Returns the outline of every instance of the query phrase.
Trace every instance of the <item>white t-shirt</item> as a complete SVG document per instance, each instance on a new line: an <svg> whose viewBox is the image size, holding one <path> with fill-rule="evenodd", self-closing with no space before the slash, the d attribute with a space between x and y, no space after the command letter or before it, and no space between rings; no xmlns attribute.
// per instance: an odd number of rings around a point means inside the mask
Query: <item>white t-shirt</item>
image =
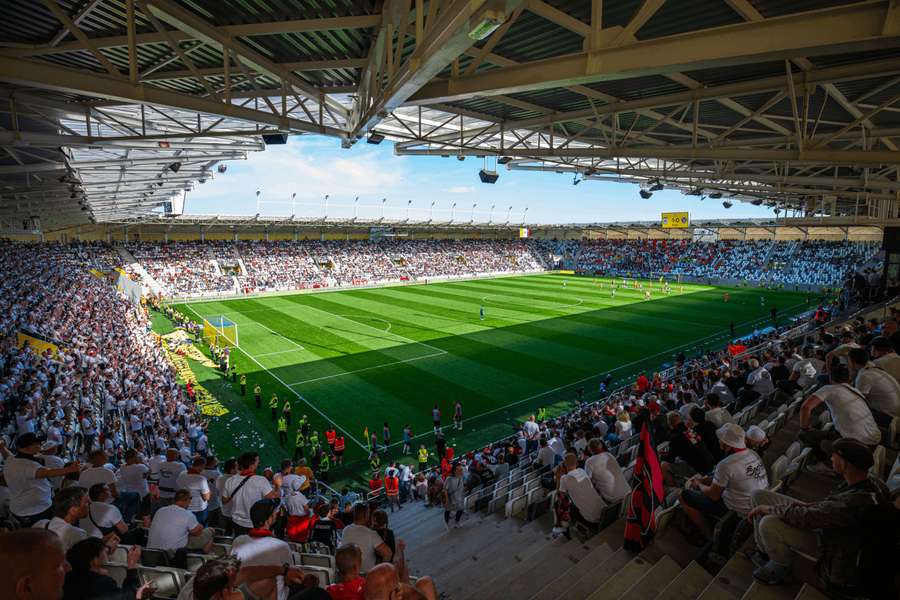
<svg viewBox="0 0 900 600"><path fill-rule="evenodd" d="M381 537L373 530L368 527L352 524L345 527L342 532L342 544L355 544L359 546L362 552L362 556L361 571L368 572L377 565L375 548L384 543Z"/></svg>
<svg viewBox="0 0 900 600"><path fill-rule="evenodd" d="M614 504L622 500L631 488L625 479L620 466L614 457L608 452L603 452L586 458L584 470L588 475L595 489L607 503Z"/></svg>
<svg viewBox="0 0 900 600"><path fill-rule="evenodd" d="M713 483L725 489L722 496L726 506L744 517L751 509L750 496L757 490L768 488L768 480L765 466L760 458L754 451L747 449L742 451L731 453L717 464L713 476Z"/></svg>
<svg viewBox="0 0 900 600"><path fill-rule="evenodd" d="M771 378L771 374L763 367L759 367L759 368L750 373L747 378L747 383L752 386L753 390L757 392L762 396L766 396L770 394L774 391L774 385Z"/></svg>
<svg viewBox="0 0 900 600"><path fill-rule="evenodd" d="M86 470L81 473L78 482L78 486L88 490L94 485L102 483L105 484L115 484L116 479L113 471L105 467L93 467Z"/></svg>
<svg viewBox="0 0 900 600"><path fill-rule="evenodd" d="M224 494L226 485L229 479L235 476L232 474L223 474L216 479L216 486L220 500ZM226 517L231 517L233 504L231 503L226 504L222 502L221 507L221 514Z"/></svg>
<svg viewBox="0 0 900 600"><path fill-rule="evenodd" d="M841 436L856 439L868 445L874 445L880 443L881 435L862 393L848 384L825 385L813 394L824 401L830 411L835 428Z"/></svg>
<svg viewBox="0 0 900 600"><path fill-rule="evenodd" d="M177 505L173 504L159 509L152 520L148 535L147 548L170 550L177 550L187 546L190 532L196 528L199 524L193 513Z"/></svg>
<svg viewBox="0 0 900 600"><path fill-rule="evenodd" d="M567 494L584 518L588 521L594 523L600 522L605 503L594 487L590 478L584 469L577 468L561 476L559 489Z"/></svg>
<svg viewBox="0 0 900 600"><path fill-rule="evenodd" d="M208 502L208 507L209 511L213 511L217 509L221 508L221 498L219 490L216 485L216 482L221 475L221 473L216 469L207 469L202 472L202 475L206 478L209 489L211 492L210 500Z"/></svg>
<svg viewBox="0 0 900 600"><path fill-rule="evenodd" d="M900 383L884 369L871 364L859 370L856 377L855 387L865 395L871 408L895 417L900 415Z"/></svg>
<svg viewBox="0 0 900 600"><path fill-rule="evenodd" d="M265 477L258 475L252 475L247 483L243 485L233 497L234 492L246 477L237 474L227 482L223 496L231 498L231 518L237 524L248 529L253 526L249 516L249 511L253 504L262 499L273 490L272 486Z"/></svg>
<svg viewBox="0 0 900 600"><path fill-rule="evenodd" d="M523 428L525 435L528 440L538 440L540 435L540 429L537 423L530 421L526 421L523 426Z"/></svg>
<svg viewBox="0 0 900 600"><path fill-rule="evenodd" d="M248 535L241 535L234 539L231 549L231 555L240 559L243 566L280 566L286 564L292 564L291 551L290 547L285 541L272 537L252 537ZM289 589L284 586L283 578L279 575L276 579L278 600L285 600L288 595Z"/></svg>
<svg viewBox="0 0 900 600"><path fill-rule="evenodd" d="M178 476L183 472L187 470L183 463L176 461L169 461L160 464L159 471L159 494L161 498L173 498L177 489L177 482Z"/></svg>
<svg viewBox="0 0 900 600"><path fill-rule="evenodd" d="M187 472L182 472L178 477L176 481L177 489L188 489L191 493L191 500L188 509L193 512L197 512L205 510L209 504L201 495L210 492L208 482L205 476L201 474L194 474Z"/></svg>
<svg viewBox="0 0 900 600"><path fill-rule="evenodd" d="M281 477L281 492L283 498L289 496L293 489L294 489L293 484L296 481L301 482L306 480L300 478L302 477L293 473L290 473ZM303 483L299 483L297 490L301 484Z"/></svg>
<svg viewBox="0 0 900 600"><path fill-rule="evenodd" d="M56 534L60 539L62 543L64 552L67 552L73 545L82 540L88 538L86 533L83 529L70 525L63 518L55 517L50 520L44 519L40 520L32 526L36 529L46 529Z"/></svg>
<svg viewBox="0 0 900 600"><path fill-rule="evenodd" d="M35 479L35 473L43 466L33 460L11 457L4 463L3 474L10 492L10 512L17 516L25 517L39 514L48 509L52 503L51 482L47 478Z"/></svg>
<svg viewBox="0 0 900 600"><path fill-rule="evenodd" d="M44 459L44 466L49 469L62 469L65 465L65 461L59 457L51 454L52 455L43 455L39 456ZM63 476L58 476L49 479L51 486L54 491L59 489L64 478Z"/></svg>
<svg viewBox="0 0 900 600"><path fill-rule="evenodd" d="M729 423L733 421L732 415L723 407L719 407L708 410L705 414L706 420L714 424L717 428L726 423Z"/></svg>
<svg viewBox="0 0 900 600"><path fill-rule="evenodd" d="M148 478L150 471L149 467L142 463L137 463L130 465L125 465L120 468L118 472L118 483L119 491L135 492L139 494L142 499L149 493Z"/></svg>
<svg viewBox="0 0 900 600"><path fill-rule="evenodd" d="M305 516L308 511L308 500L302 492L290 492L283 500L283 504L287 509L289 515L294 516Z"/></svg>
<svg viewBox="0 0 900 600"><path fill-rule="evenodd" d="M549 445L541 447L538 451L537 461L542 465L552 467L555 463L555 457L556 455L552 448Z"/></svg>
<svg viewBox="0 0 900 600"><path fill-rule="evenodd" d="M798 374L797 384L804 388L806 388L816 382L816 376L821 370L824 364L822 361L816 358L806 358L796 362L791 371Z"/></svg>
<svg viewBox="0 0 900 600"><path fill-rule="evenodd" d="M886 370L889 374L899 381L900 381L900 356L893 352L890 353L875 359L872 362Z"/></svg>
<svg viewBox="0 0 900 600"><path fill-rule="evenodd" d="M86 532L88 537L102 538L103 535L98 527L109 528L113 527L124 520L118 508L110 504L103 502L97 502L91 501L89 508L89 516L84 518L79 521L79 526Z"/></svg>

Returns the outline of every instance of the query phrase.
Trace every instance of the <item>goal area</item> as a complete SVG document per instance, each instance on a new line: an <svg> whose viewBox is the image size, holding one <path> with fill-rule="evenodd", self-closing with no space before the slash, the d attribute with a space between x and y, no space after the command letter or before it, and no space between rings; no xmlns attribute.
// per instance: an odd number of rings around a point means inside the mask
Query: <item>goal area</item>
<svg viewBox="0 0 900 600"><path fill-rule="evenodd" d="M203 336L205 340L210 346L227 347L239 347L238 329L237 324L223 316L203 318Z"/></svg>

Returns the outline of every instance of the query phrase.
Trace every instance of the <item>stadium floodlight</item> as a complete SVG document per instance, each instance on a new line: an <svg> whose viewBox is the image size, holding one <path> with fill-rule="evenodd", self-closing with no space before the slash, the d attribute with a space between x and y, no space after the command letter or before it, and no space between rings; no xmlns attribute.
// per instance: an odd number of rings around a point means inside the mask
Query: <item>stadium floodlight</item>
<svg viewBox="0 0 900 600"><path fill-rule="evenodd" d="M750 203L755 206L760 206L763 204L763 200L758 198L753 200Z"/></svg>
<svg viewBox="0 0 900 600"><path fill-rule="evenodd" d="M356 220L358 216L358 208L359 198L357 195L354 200L354 220Z"/></svg>
<svg viewBox="0 0 900 600"><path fill-rule="evenodd" d="M658 180L660 179L656 179L654 183L648 188L649 191L654 192L659 191L664 189L664 185Z"/></svg>
<svg viewBox="0 0 900 600"><path fill-rule="evenodd" d="M490 224L492 222L493 212L495 208L495 205L491 205L491 207L489 215L489 219L488 223Z"/></svg>
<svg viewBox="0 0 900 600"><path fill-rule="evenodd" d="M474 223L475 212L476 206L477 208L477 203L473 203L472 207L472 211L471 218L470 222Z"/></svg>
<svg viewBox="0 0 900 600"><path fill-rule="evenodd" d="M257 215L259 214L260 210L260 197L261 191L257 189L256 194L256 211Z"/></svg>
<svg viewBox="0 0 900 600"><path fill-rule="evenodd" d="M642 189L639 191L639 195L644 199L649 199L651 198L653 194L649 191Z"/></svg>
<svg viewBox="0 0 900 600"><path fill-rule="evenodd" d="M406 219L404 219L408 222L409 221L410 213L410 208L412 201L413 200L408 200L407 205L406 215Z"/></svg>
<svg viewBox="0 0 900 600"><path fill-rule="evenodd" d="M709 193L709 198L715 199L719 199L723 196L722 192L714 192L710 194Z"/></svg>
<svg viewBox="0 0 900 600"><path fill-rule="evenodd" d="M573 186L577 186L581 181L576 174L576 175L573 176Z"/></svg>
<svg viewBox="0 0 900 600"><path fill-rule="evenodd" d="M722 204L724 208L728 209L732 207L733 205L731 202L726 200Z"/></svg>
<svg viewBox="0 0 900 600"><path fill-rule="evenodd" d="M375 145L379 144L386 138L383 134L375 132L370 132L367 138L367 143Z"/></svg>
<svg viewBox="0 0 900 600"><path fill-rule="evenodd" d="M512 158L508 156L503 156L497 159L497 164L507 164L512 161Z"/></svg>
<svg viewBox="0 0 900 600"><path fill-rule="evenodd" d="M450 222L452 223L454 218L455 212L456 202L454 202L453 204L452 202L451 211Z"/></svg>
<svg viewBox="0 0 900 600"><path fill-rule="evenodd" d="M323 204L323 220L327 219L328 203L329 198L329 194L324 195Z"/></svg>
<svg viewBox="0 0 900 600"><path fill-rule="evenodd" d="M495 184L499 177L499 174L495 171L489 171L485 169L481 169L479 172L479 177L482 183L489 184Z"/></svg>
<svg viewBox="0 0 900 600"><path fill-rule="evenodd" d="M227 170L227 165L223 163L220 163L217 167L217 169L220 174L224 174Z"/></svg>
<svg viewBox="0 0 900 600"><path fill-rule="evenodd" d="M181 163L179 162L174 162L169 165L168 164L168 169L175 173L179 171L181 167Z"/></svg>
<svg viewBox="0 0 900 600"><path fill-rule="evenodd" d="M293 217L296 213L295 200L296 196L296 192L293 192L291 196L292 210L292 219L294 218Z"/></svg>
<svg viewBox="0 0 900 600"><path fill-rule="evenodd" d="M383 220L384 219L385 211L386 198L384 198L382 199L381 210L381 220Z"/></svg>
<svg viewBox="0 0 900 600"><path fill-rule="evenodd" d="M509 224L510 214L513 207L510 205L507 212L505 224Z"/></svg>

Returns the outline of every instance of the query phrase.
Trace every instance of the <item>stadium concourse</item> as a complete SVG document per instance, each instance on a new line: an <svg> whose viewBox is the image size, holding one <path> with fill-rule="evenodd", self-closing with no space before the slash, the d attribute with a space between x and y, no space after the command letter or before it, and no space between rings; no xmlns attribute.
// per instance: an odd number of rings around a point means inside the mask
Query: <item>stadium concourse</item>
<svg viewBox="0 0 900 600"><path fill-rule="evenodd" d="M895 459L900 429L900 316L891 302L859 307L862 297L848 289L798 322L743 339L744 350L720 347L678 363L655 378L640 378L566 414L527 419L509 439L475 450L432 459L421 473L408 465L384 465L371 475L370 490L333 490L303 462L262 465L252 444L237 458L217 457L204 430L195 389L180 384L171 358L151 330L148 307L135 305L103 275L123 263L123 249L101 244L2 244L0 248L0 379L3 472L0 493L4 533L0 535L0 598L231 598L317 598L591 598L802 598L896 598L899 464ZM202 271L202 291L218 289L214 274L222 260L247 262L257 250L269 250L298 266L288 286L327 269L349 273L349 282L393 278L405 263L441 270L466 262L465 272L518 270L529 256L541 270L554 252L580 270L745 278L765 268L773 285L840 285L857 268L872 268L875 248L846 244L678 244L664 249L641 243L421 243L431 257L450 246L448 261L416 258L416 244L258 244L239 249L229 244L166 244L148 249L145 273L170 267L172 292L193 293L199 289L183 281ZM788 265L770 264L775 255Z"/></svg>

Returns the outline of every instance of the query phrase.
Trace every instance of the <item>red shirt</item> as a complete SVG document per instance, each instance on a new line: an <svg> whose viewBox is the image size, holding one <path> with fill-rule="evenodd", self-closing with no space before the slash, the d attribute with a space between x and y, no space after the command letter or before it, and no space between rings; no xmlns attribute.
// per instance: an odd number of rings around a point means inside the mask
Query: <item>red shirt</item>
<svg viewBox="0 0 900 600"><path fill-rule="evenodd" d="M326 591L333 600L364 600L365 584L365 578L359 576L347 583L338 583L327 586Z"/></svg>

